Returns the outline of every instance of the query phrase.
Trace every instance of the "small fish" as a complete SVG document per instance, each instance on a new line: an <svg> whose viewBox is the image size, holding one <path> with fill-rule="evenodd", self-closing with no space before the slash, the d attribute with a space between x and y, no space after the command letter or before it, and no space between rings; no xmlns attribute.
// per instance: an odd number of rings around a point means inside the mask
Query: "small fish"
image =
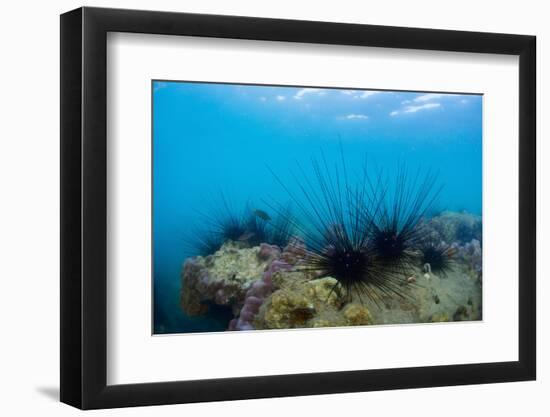
<svg viewBox="0 0 550 417"><path fill-rule="evenodd" d="M264 211L259 209L255 209L251 212L255 215L261 219L265 221L270 221L271 219L269 215Z"/></svg>
<svg viewBox="0 0 550 417"><path fill-rule="evenodd" d="M242 241L247 241L256 235L252 232L246 232L238 238L238 241L244 242Z"/></svg>

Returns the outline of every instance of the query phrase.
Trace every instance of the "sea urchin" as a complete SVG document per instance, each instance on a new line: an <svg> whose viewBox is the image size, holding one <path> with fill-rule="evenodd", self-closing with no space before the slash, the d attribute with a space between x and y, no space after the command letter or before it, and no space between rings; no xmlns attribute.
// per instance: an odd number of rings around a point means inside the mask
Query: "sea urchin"
<svg viewBox="0 0 550 417"><path fill-rule="evenodd" d="M332 170L323 154L320 160L311 158L313 178L309 178L301 165L297 162L298 171L293 173L294 182L298 188L294 191L272 171L275 178L286 191L297 210L296 220L292 219L292 226L304 241L307 247L306 254L300 265L301 270L308 272L313 279L328 277L336 279L337 283L332 290L339 286L344 290L348 301L356 295L362 303L362 296L366 296L377 304L383 295L404 297L403 279L381 263L370 238L371 226L374 214L379 210L378 201L369 197L367 171L363 169L363 175L352 184L349 179L345 162L341 151L341 163L335 163ZM281 209L274 209L281 214Z"/></svg>
<svg viewBox="0 0 550 417"><path fill-rule="evenodd" d="M421 247L421 252L420 265L428 271L425 272L432 272L442 277L446 277L449 272L453 269L455 262L453 257L455 253L455 248L440 244L436 244L432 242L424 243Z"/></svg>
<svg viewBox="0 0 550 417"><path fill-rule="evenodd" d="M378 174L376 185L370 187L371 199L378 201L377 205L378 209L371 224L372 230L372 243L377 256L383 264L399 273L406 273L416 266L418 256L417 247L426 237L426 230L420 226L421 220L437 198L441 190L441 186L437 186L437 174L429 172L422 176L420 169L413 175L402 165L398 168L396 177L392 187L388 186L388 180L382 180L382 174ZM365 213L368 218L372 218L372 213Z"/></svg>

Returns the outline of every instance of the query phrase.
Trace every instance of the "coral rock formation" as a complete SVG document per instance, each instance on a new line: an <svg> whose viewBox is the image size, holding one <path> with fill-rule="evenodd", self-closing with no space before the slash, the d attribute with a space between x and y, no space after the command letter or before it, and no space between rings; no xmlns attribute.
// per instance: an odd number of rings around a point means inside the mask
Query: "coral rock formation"
<svg viewBox="0 0 550 417"><path fill-rule="evenodd" d="M226 243L215 254L205 257L190 258L185 262L182 274L181 307L189 315L203 314L211 303L231 308L234 318L229 324L228 330L278 329L326 327L453 321L481 319L481 268L482 252L480 240L472 236L481 237L479 218L465 213L445 213L427 222L424 226L431 228L431 233L452 243L440 243L446 247L454 248L454 264L452 270L443 277L432 271L424 271L419 264L404 276L402 285L407 289L407 297L381 295L378 300L360 299L355 295L350 301L336 279L331 277L317 278L304 267L303 259L307 254L305 243L298 239L292 239L282 252L279 247L263 243L259 246L248 248L239 243Z"/></svg>
<svg viewBox="0 0 550 417"><path fill-rule="evenodd" d="M273 286L273 281L272 277L275 272L289 270L293 267L283 261L274 259L263 274L261 279L254 282L250 287L246 294L245 298L244 305L239 314L238 318L233 319L229 324L228 330L251 330L255 329L253 322L261 306L266 298L271 294ZM280 252L276 252L277 257Z"/></svg>
<svg viewBox="0 0 550 417"><path fill-rule="evenodd" d="M446 211L430 220L427 225L432 231L432 237L436 240L448 242L458 242L462 244L469 242L473 239L481 241L482 235L482 220L480 216L462 212L461 213Z"/></svg>
<svg viewBox="0 0 550 417"><path fill-rule="evenodd" d="M182 273L182 288L180 298L180 303L185 313L190 316L204 313L203 305L209 301L219 305L224 305L239 309L243 305L247 291L254 282L261 278L267 266L271 263L273 259L279 256L279 250L272 247L266 248L268 245L249 248L244 248L235 243L230 242L223 245L215 254L204 257L199 257L190 258L185 262Z"/></svg>

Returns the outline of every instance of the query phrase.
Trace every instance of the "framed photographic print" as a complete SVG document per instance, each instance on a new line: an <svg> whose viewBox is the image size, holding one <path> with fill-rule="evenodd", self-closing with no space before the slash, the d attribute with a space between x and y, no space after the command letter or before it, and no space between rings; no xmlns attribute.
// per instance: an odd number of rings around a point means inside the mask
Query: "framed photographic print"
<svg viewBox="0 0 550 417"><path fill-rule="evenodd" d="M82 8L61 15L61 268L61 401L85 409L531 380L536 376L535 257L535 38L531 36L146 11Z"/></svg>

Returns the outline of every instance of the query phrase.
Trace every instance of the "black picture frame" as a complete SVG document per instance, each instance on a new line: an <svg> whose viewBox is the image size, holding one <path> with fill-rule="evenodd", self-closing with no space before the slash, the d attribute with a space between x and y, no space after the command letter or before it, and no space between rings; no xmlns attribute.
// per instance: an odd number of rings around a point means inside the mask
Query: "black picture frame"
<svg viewBox="0 0 550 417"><path fill-rule="evenodd" d="M61 15L61 372L61 401L81 409L89 409L320 394L535 380L536 376L536 66L536 38L532 36L273 19L97 8L84 7ZM505 362L265 376L107 386L107 314L106 310L107 180L106 41L108 32L120 32L328 44L516 55L519 59L519 294L519 361Z"/></svg>

